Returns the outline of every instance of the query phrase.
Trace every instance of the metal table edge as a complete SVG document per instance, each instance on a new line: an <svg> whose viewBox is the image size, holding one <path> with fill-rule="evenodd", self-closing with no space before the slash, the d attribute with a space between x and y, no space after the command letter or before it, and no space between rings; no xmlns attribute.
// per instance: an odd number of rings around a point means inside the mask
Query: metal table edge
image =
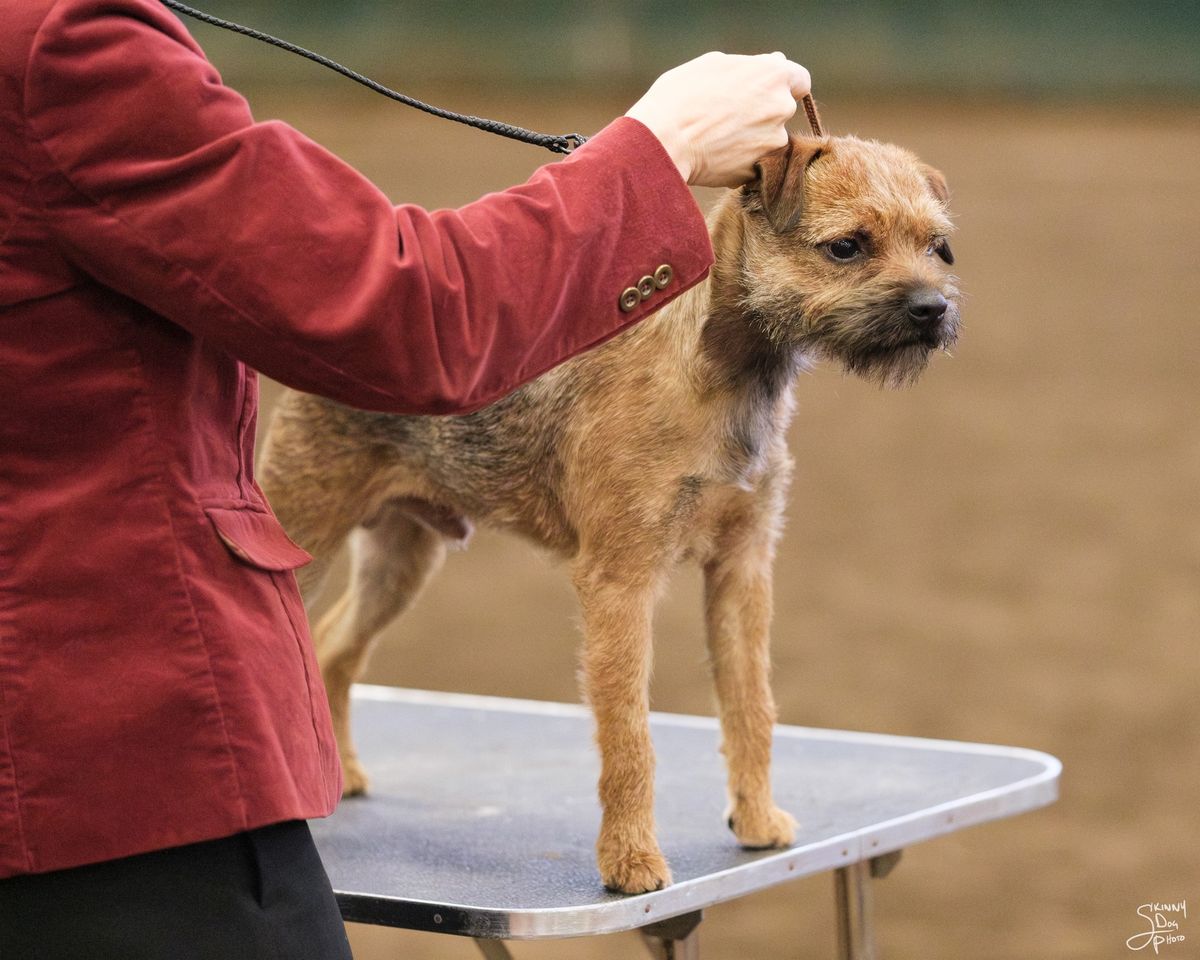
<svg viewBox="0 0 1200 960"><path fill-rule="evenodd" d="M391 701L435 706L591 719L591 710L583 704L501 697L357 683L351 689L355 699ZM1025 759L1061 769L1060 761L1054 756L1034 749L976 742L795 725L776 724L774 729L776 736L810 738L832 741L846 740L861 743L1006 756ZM718 730L718 719L714 717L651 711L651 724Z"/></svg>

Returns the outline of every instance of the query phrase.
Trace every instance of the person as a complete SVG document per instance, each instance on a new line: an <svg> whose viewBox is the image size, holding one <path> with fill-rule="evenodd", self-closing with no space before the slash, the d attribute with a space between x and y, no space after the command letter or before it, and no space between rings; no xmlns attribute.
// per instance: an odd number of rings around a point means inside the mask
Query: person
<svg viewBox="0 0 1200 960"><path fill-rule="evenodd" d="M807 71L778 54L742 57L710 53L663 74L636 104L569 157L541 168L527 183L448 212L393 205L357 172L285 124L253 121L245 100L225 86L181 23L154 0L0 0L0 256L0 958L329 958L350 956L342 923L304 820L330 814L340 793L338 761L293 570L308 557L285 536L252 476L258 371L291 386L365 408L396 413L455 414L479 408L564 360L615 335L703 278L713 259L704 223L687 184L734 185L751 178L754 160L785 142L785 124L810 86ZM633 305L621 294L666 264L671 283Z"/></svg>

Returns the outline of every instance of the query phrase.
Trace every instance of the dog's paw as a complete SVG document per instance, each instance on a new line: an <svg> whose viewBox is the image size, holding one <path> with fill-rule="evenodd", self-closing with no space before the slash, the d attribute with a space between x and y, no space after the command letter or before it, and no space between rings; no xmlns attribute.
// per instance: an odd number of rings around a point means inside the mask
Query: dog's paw
<svg viewBox="0 0 1200 960"><path fill-rule="evenodd" d="M727 823L742 847L749 849L761 849L791 846L794 841L797 822L791 815L777 807L771 806L756 810L746 807L734 809L727 814Z"/></svg>
<svg viewBox="0 0 1200 960"><path fill-rule="evenodd" d="M602 853L598 857L601 877L606 888L615 892L630 894L639 894L662 889L672 883L671 873L665 859L657 849L628 851L607 856Z"/></svg>
<svg viewBox="0 0 1200 960"><path fill-rule="evenodd" d="M343 798L363 795L368 791L369 779L365 771L357 759L342 763L342 777L343 781L342 794Z"/></svg>

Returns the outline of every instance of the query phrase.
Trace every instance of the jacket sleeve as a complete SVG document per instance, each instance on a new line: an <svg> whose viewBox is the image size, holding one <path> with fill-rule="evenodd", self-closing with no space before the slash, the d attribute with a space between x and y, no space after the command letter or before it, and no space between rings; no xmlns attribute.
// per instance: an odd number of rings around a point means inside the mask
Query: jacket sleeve
<svg viewBox="0 0 1200 960"><path fill-rule="evenodd" d="M618 119L570 157L541 168L527 183L452 211L428 212L411 205L395 207L361 175L283 123L254 123L244 99L226 87L177 20L152 0L58 0L32 43L24 93L26 125L45 168L37 193L55 236L71 262L94 278L281 382L361 407L394 412L456 413L478 408L589 346L606 340L702 279L713 258L698 206L654 135L634 120ZM625 313L621 293L665 264L671 267L672 281Z"/></svg>

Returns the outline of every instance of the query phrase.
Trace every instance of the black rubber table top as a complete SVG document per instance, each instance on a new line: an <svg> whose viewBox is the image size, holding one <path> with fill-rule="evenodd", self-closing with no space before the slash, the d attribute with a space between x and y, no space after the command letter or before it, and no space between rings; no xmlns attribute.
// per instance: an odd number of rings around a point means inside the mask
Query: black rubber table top
<svg viewBox="0 0 1200 960"><path fill-rule="evenodd" d="M796 844L787 850L749 852L740 849L722 820L726 794L715 719L655 714L651 723L657 752L656 811L660 843L676 882L665 890L633 897L608 893L600 882L592 852L600 817L595 788L599 768L589 711L580 706L362 686L355 688L354 724L360 755L372 780L369 796L345 800L331 818L311 824L346 920L483 937L517 939L578 936L630 929L792 879L854 863L957 829L1047 805L1056 798L1060 763L1050 755L1017 748L782 726L776 728L773 773L776 801L800 821Z"/></svg>

